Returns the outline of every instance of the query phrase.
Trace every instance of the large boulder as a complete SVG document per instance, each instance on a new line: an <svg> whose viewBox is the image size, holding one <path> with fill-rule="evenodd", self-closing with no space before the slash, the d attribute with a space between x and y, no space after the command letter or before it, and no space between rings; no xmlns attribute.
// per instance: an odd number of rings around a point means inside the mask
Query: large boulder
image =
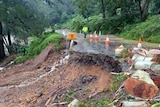
<svg viewBox="0 0 160 107"><path fill-rule="evenodd" d="M157 86L156 86L154 82L150 77L150 75L146 72L141 70L137 70L131 77L132 78L128 78L125 83L124 85L126 92L134 96L142 98L152 98L158 94L159 90Z"/></svg>
<svg viewBox="0 0 160 107"><path fill-rule="evenodd" d="M139 80L135 78L128 78L125 83L125 86L124 86L127 93L128 93L134 96L142 98L148 98L146 99L151 98L152 98L158 94L159 88L158 90L157 86L149 84L141 80Z"/></svg>

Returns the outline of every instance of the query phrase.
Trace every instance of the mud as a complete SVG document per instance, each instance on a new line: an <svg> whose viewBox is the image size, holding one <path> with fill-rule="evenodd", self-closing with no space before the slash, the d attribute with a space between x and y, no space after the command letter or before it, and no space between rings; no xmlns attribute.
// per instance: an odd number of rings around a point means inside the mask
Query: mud
<svg viewBox="0 0 160 107"><path fill-rule="evenodd" d="M103 68L101 69L106 69L107 71L114 72L122 72L122 66L120 62L118 61L120 60L117 60L107 55L101 54L85 53L73 52L73 51L71 52L72 58L70 58L70 62L83 64L85 65L89 65L87 66L91 65L100 66Z"/></svg>
<svg viewBox="0 0 160 107"><path fill-rule="evenodd" d="M55 51L54 47L50 46L50 48L46 48L47 51L41 53L40 56L32 60L29 60L23 63L6 68L3 72L0 72L0 107L46 107L67 107L68 102L72 101L74 97L82 101L87 101L87 99L97 96L101 96L101 93L106 91L112 82L112 76L109 72L121 72L121 64L116 60L106 55L97 54L93 54L74 52L70 52L70 57L68 61L62 62L62 58L65 58L67 54L66 52L65 39L61 43L62 48L59 52Z"/></svg>

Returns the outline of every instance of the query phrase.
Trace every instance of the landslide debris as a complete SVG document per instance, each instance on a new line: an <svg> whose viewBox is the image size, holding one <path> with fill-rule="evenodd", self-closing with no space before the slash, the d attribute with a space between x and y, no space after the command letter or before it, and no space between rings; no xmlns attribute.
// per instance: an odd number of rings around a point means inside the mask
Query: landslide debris
<svg viewBox="0 0 160 107"><path fill-rule="evenodd" d="M85 65L92 65L101 66L102 68L108 70L106 71L115 72L122 72L122 67L121 63L117 60L116 60L113 58L107 55L101 54L86 53L72 52L70 53L72 56L69 60L70 63L74 62L75 63L79 63Z"/></svg>

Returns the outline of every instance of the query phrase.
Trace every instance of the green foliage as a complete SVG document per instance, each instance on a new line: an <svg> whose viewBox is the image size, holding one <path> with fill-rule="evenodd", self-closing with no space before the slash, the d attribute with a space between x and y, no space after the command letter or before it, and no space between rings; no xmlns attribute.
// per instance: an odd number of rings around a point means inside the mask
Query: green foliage
<svg viewBox="0 0 160 107"><path fill-rule="evenodd" d="M87 19L86 25L89 27L89 31L92 32L97 31L97 32L101 30L100 27L101 29L101 25L103 21L103 20L101 15L98 15L90 17Z"/></svg>
<svg viewBox="0 0 160 107"><path fill-rule="evenodd" d="M14 43L11 45L7 45L8 52L11 54L13 54L17 53L17 50L19 46L19 45Z"/></svg>
<svg viewBox="0 0 160 107"><path fill-rule="evenodd" d="M98 1L98 2L95 0L71 0L71 1L75 6L76 9L79 14L86 18L88 18L90 16L99 14L101 11L101 2Z"/></svg>
<svg viewBox="0 0 160 107"><path fill-rule="evenodd" d="M37 55L47 46L52 42L53 42L57 51L60 50L60 44L59 44L62 37L62 36L56 33L52 34L46 35L42 35L42 36L36 38L36 39L32 41L30 46L29 47L28 51L28 55L33 57Z"/></svg>
<svg viewBox="0 0 160 107"><path fill-rule="evenodd" d="M89 28L89 32L91 32L98 31L96 32L102 31L103 35L104 34L108 33L106 34L113 33L111 34L116 33L118 33L124 30L124 25L125 27L126 23L122 17L123 16L118 16L108 17L104 19L103 20L102 15L95 15L97 16L92 16L86 19L81 16L78 16L69 21L63 25L63 28L66 28L64 27L71 29L73 31L80 32L78 31L82 30L83 26L87 26Z"/></svg>
<svg viewBox="0 0 160 107"><path fill-rule="evenodd" d="M160 102L157 102L151 105L153 106L150 107L159 107L160 106Z"/></svg>
<svg viewBox="0 0 160 107"><path fill-rule="evenodd" d="M105 107L111 103L111 99L109 98L102 98L101 100L95 99L90 99L89 101L85 102L81 102L78 107Z"/></svg>
<svg viewBox="0 0 160 107"><path fill-rule="evenodd" d="M72 101L75 94L73 91L69 90L66 94L65 98L68 104Z"/></svg>
<svg viewBox="0 0 160 107"><path fill-rule="evenodd" d="M123 74L118 74L120 75L116 75L114 78L112 83L108 89L109 91L113 91L112 92L117 90L120 86L123 81L127 79L127 76Z"/></svg>
<svg viewBox="0 0 160 107"><path fill-rule="evenodd" d="M23 45L19 47L17 51L19 53L23 56L27 54L28 53L28 49L29 47L25 45Z"/></svg>
<svg viewBox="0 0 160 107"><path fill-rule="evenodd" d="M74 18L69 20L61 26L63 27L61 28L66 28L76 32L78 32L82 29L86 22L86 20L80 15L79 15L75 17Z"/></svg>
<svg viewBox="0 0 160 107"><path fill-rule="evenodd" d="M27 49L25 53L26 54L22 54L25 55L15 60L15 63L18 63L25 60L29 58L33 58L37 55L40 54L41 51L47 46L51 43L53 42L56 50L59 51L60 49L60 42L63 36L56 33L51 33L47 35L43 35L39 37L34 38L34 39L31 43L29 47L20 47L19 49L19 53L21 54L25 51L22 49Z"/></svg>
<svg viewBox="0 0 160 107"><path fill-rule="evenodd" d="M30 57L28 56L23 56L16 58L14 61L14 63L21 63L25 61Z"/></svg>
<svg viewBox="0 0 160 107"><path fill-rule="evenodd" d="M100 98L95 98L86 100L88 101L79 102L78 106L75 107L106 107L107 104L108 106L111 102L111 99L107 96L105 94ZM73 101L75 94L76 93L70 90L66 93L65 100L66 100L68 104L72 101Z"/></svg>
<svg viewBox="0 0 160 107"><path fill-rule="evenodd" d="M124 26L128 25L126 24L131 24L140 21L139 6L137 1L127 0L106 0L94 1L96 0L89 1L84 0L80 1L72 0L74 4L78 6L79 11L82 10L84 11L82 12L89 12L86 14L90 16L85 17L84 13L80 14L86 19L83 20L81 25L85 25L82 23L86 22L84 23L89 26L90 32L98 31L102 31L103 35L104 34L112 33L113 34L122 32L124 30ZM79 28L79 23L73 23L75 24L74 27ZM102 13L105 13L106 13L106 17L101 18L103 17ZM92 4L92 6L86 6L90 4ZM102 12L102 7L105 10ZM99 11L92 11L95 9ZM79 31L81 29L79 29L75 31ZM90 15L92 12L92 16ZM71 30L73 30L72 27Z"/></svg>
<svg viewBox="0 0 160 107"><path fill-rule="evenodd" d="M144 39L142 40L144 41L158 43L160 42L159 36L160 38L160 24L158 24L160 21L160 17L158 16L151 16L153 17L149 17L145 22L138 23L140 24L133 25L129 28L131 29L128 29L124 32L120 34L120 36L128 39L132 39L136 40L140 38Z"/></svg>
<svg viewBox="0 0 160 107"><path fill-rule="evenodd" d="M111 33L109 34L121 33L119 32L123 31L123 27L127 24L126 23L122 16L113 16L111 17L107 17L102 24L102 30L100 30L104 33L109 33L107 34Z"/></svg>
<svg viewBox="0 0 160 107"><path fill-rule="evenodd" d="M152 6L150 7L151 9L151 13L157 14L158 12L159 10L160 12L159 8L160 10L159 5L160 7L160 0L153 0L152 2Z"/></svg>

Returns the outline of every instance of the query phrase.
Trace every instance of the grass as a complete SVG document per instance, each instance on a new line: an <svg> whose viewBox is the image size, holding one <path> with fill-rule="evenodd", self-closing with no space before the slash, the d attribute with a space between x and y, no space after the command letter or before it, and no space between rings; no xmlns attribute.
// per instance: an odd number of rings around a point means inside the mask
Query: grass
<svg viewBox="0 0 160 107"><path fill-rule="evenodd" d="M108 91L113 92L114 92L119 88L123 81L127 79L127 76L123 74L120 74L116 75L113 79L113 81L111 85L109 86Z"/></svg>
<svg viewBox="0 0 160 107"><path fill-rule="evenodd" d="M134 40L139 40L137 39L142 38L143 41L147 42L156 43L160 43L160 29L159 31L160 27L160 24L158 24L160 20L160 17L157 15L150 17L145 21L131 26L122 33L121 32L120 37L127 39Z"/></svg>
<svg viewBox="0 0 160 107"><path fill-rule="evenodd" d="M36 56L41 53L41 51L51 43L53 43L55 47L55 48L58 52L60 49L60 42L63 37L62 35L55 33L51 33L47 34L44 34L38 37L35 37L30 44L27 49L25 53L27 53L18 58L13 61L16 63L18 63L23 62L30 58L34 58ZM21 51L20 52L21 54Z"/></svg>
<svg viewBox="0 0 160 107"><path fill-rule="evenodd" d="M108 98L104 98L100 100L94 99L92 99L85 103L83 102L80 103L78 107L105 107L111 103L111 100Z"/></svg>

